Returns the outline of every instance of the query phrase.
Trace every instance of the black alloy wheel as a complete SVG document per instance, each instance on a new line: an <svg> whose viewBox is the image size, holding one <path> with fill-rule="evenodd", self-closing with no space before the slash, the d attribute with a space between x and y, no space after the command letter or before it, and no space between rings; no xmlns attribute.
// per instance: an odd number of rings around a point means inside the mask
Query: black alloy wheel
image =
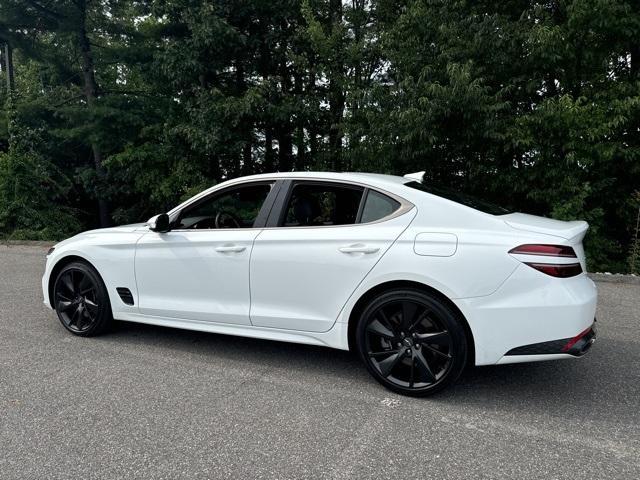
<svg viewBox="0 0 640 480"><path fill-rule="evenodd" d="M79 336L92 336L103 332L110 325L112 318L108 295L105 286L95 269L86 263L74 262L64 267L59 273L54 284L53 295L54 308L61 322L66 329Z"/></svg>
<svg viewBox="0 0 640 480"><path fill-rule="evenodd" d="M388 292L372 301L362 314L357 331L357 341L360 354L371 374L384 386L398 393L416 396L425 396L436 392L457 379L466 364L467 350L466 336L457 314L435 295L417 290L403 289Z"/></svg>

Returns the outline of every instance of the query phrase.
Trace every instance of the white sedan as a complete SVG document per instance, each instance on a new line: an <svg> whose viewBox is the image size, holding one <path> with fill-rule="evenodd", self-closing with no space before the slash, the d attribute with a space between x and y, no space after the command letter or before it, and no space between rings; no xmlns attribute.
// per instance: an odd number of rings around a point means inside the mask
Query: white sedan
<svg viewBox="0 0 640 480"><path fill-rule="evenodd" d="M89 336L104 332L114 319L209 332L318 345L358 352L372 376L387 388L403 394L428 395L454 382L467 364L486 365L580 357L595 341L596 287L587 276L582 241L589 225L582 221L564 222L505 210L470 197L423 183L418 173L403 177L358 173L291 173L258 175L231 180L204 191L165 214L159 215L142 224L88 231L57 244L48 253L42 284L45 304L55 309L64 328L77 335Z"/></svg>

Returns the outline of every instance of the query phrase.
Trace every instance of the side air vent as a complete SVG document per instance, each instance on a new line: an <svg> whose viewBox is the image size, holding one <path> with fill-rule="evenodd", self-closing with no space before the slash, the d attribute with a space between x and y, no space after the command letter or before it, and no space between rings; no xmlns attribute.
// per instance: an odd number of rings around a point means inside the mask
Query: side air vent
<svg viewBox="0 0 640 480"><path fill-rule="evenodd" d="M127 288L121 287L119 287L116 289L121 299L125 304L130 305L134 305L133 295L132 295L131 291Z"/></svg>

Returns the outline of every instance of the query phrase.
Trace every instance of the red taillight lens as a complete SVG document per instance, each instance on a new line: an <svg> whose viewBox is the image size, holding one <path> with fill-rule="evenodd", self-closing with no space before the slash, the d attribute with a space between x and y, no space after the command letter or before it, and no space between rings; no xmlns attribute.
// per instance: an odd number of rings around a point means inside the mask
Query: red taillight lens
<svg viewBox="0 0 640 480"><path fill-rule="evenodd" d="M535 244L524 244L526 245L521 245L510 250L509 253L514 254L562 257L569 258L577 258L576 254L572 247L559 245Z"/></svg>
<svg viewBox="0 0 640 480"><path fill-rule="evenodd" d="M578 275L583 272L580 263L564 264L529 263L525 264L537 270L546 274L554 277L565 278L572 277Z"/></svg>
<svg viewBox="0 0 640 480"><path fill-rule="evenodd" d="M573 248L569 246L544 244L525 244L514 248L509 251L510 254L563 258L578 258ZM527 265L541 272L554 277L563 278L573 277L582 273L582 268L580 263L561 264L552 263L530 262L523 262Z"/></svg>

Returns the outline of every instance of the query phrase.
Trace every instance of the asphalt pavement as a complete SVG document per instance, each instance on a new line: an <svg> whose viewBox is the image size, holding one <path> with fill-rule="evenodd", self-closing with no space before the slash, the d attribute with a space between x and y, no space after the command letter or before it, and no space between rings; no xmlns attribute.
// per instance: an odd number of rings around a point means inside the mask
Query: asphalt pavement
<svg viewBox="0 0 640 480"><path fill-rule="evenodd" d="M640 479L640 284L599 282L598 340L589 354L578 360L470 368L454 387L428 399L407 398L388 392L371 379L355 355L330 349L216 335L120 322L113 332L97 338L78 338L64 331L53 312L43 307L40 287L45 247L0 246L0 479L100 479L293 478L494 479Z"/></svg>

